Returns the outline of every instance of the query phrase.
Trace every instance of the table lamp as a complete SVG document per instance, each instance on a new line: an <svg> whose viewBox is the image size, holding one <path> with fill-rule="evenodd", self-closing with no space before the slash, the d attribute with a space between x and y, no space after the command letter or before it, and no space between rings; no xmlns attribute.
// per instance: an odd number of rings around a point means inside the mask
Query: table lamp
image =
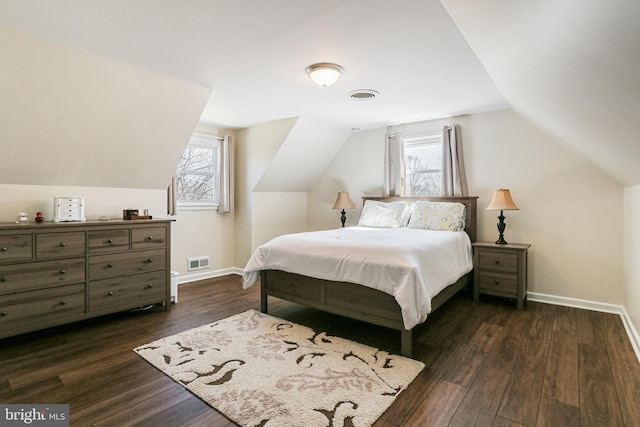
<svg viewBox="0 0 640 427"><path fill-rule="evenodd" d="M503 236L506 225L504 221L505 218L503 214L503 210L520 210L513 201L509 189L497 189L495 192L491 201L485 210L500 210L499 222L498 222L497 226L499 233L499 239L494 243L503 245L507 243Z"/></svg>
<svg viewBox="0 0 640 427"><path fill-rule="evenodd" d="M341 209L341 219L342 227L345 227L346 218L346 214L345 209L351 209L355 208L355 204L350 200L348 192L344 191L338 192L336 201L332 209Z"/></svg>

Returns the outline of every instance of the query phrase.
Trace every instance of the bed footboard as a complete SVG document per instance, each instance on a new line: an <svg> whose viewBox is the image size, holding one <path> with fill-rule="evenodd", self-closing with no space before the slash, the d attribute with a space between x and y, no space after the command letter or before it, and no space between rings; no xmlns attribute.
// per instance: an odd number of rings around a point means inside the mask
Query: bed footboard
<svg viewBox="0 0 640 427"><path fill-rule="evenodd" d="M404 328L400 306L392 296L378 290L347 282L337 282L318 279L277 270L262 270L261 275L261 311L268 314L268 295L304 305L313 308L401 331L401 355L408 357L412 357L412 331ZM446 288L432 300L433 309L440 306L466 285L468 277L466 274L461 280Z"/></svg>

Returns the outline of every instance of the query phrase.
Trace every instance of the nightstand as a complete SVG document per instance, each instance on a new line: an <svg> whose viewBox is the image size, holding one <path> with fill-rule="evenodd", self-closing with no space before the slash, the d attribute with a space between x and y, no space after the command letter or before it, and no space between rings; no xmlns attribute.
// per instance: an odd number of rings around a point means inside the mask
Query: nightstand
<svg viewBox="0 0 640 427"><path fill-rule="evenodd" d="M500 245L490 242L477 242L472 244L474 249L474 302L479 301L479 293L516 299L518 309L523 309L527 293L527 252L530 244L508 244Z"/></svg>

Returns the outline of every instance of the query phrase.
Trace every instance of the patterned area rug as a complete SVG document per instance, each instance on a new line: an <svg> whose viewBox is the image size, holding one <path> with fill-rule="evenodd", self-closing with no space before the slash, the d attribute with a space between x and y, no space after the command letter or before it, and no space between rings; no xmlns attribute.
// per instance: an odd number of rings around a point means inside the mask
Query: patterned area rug
<svg viewBox="0 0 640 427"><path fill-rule="evenodd" d="M243 426L306 426L371 426L425 366L421 362L387 353L355 342L315 332L309 328L255 311L249 311L138 347L134 351L169 376L235 422Z"/></svg>

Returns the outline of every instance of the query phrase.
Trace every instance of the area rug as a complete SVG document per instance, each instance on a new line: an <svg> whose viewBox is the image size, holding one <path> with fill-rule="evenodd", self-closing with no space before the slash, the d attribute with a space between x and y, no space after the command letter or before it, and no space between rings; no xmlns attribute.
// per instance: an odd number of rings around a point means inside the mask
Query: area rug
<svg viewBox="0 0 640 427"><path fill-rule="evenodd" d="M315 332L309 328L253 310L249 311L138 347L134 351L230 419L242 426L286 427L299 426L371 426L413 380L424 367L424 363L391 354L352 341Z"/></svg>

